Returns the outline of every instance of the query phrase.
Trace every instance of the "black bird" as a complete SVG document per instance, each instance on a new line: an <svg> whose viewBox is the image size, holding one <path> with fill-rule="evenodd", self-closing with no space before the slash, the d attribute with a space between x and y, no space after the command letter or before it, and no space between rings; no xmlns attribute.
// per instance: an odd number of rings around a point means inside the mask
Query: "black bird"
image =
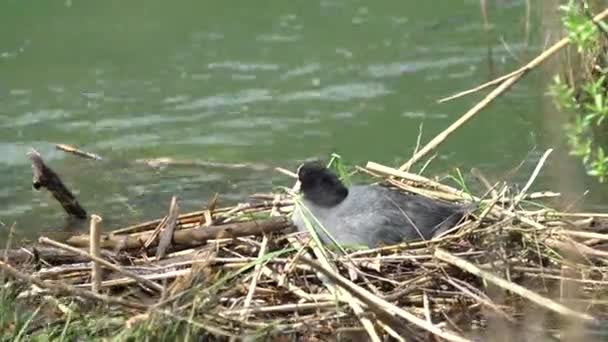
<svg viewBox="0 0 608 342"><path fill-rule="evenodd" d="M324 228L338 244L345 246L362 245L372 248L382 245L390 245L409 240L428 239L455 226L472 207L439 201L415 194L392 190L381 186L371 185L356 185L347 188L333 172L317 162L309 162L299 166L298 175L303 196L301 204L294 212L292 220L299 231L308 231L306 221L310 223L325 244L332 244L332 240L325 234Z"/></svg>

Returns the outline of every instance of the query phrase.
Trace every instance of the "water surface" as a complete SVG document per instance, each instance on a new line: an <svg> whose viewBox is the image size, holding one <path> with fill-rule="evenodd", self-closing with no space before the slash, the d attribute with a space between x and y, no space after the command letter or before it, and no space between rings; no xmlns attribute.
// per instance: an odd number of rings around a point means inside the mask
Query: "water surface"
<svg viewBox="0 0 608 342"><path fill-rule="evenodd" d="M173 194L179 195L182 211L200 209L216 191L223 205L246 200L246 194L289 184L293 181L272 170L276 165L294 169L302 160L314 157L327 158L332 151L340 154L351 164L362 164L369 160L397 166L412 154L421 122L423 142L430 140L480 99L480 94L438 105L436 99L476 85L511 70L538 53L546 42L546 32L541 29L541 6L532 7L528 34L525 29L525 1L488 1L491 29L484 28L478 1L395 1L239 1L181 1L28 2L6 1L0 14L0 198L0 238L14 222L20 237L36 237L41 230L60 230L65 216L49 194L32 190L30 166L25 154L30 147L37 149L77 195L86 210L103 216L110 228L163 215ZM545 95L548 73L534 72L449 139L440 149L428 172L443 175L456 169L480 168L491 180L499 180L523 162L509 180L523 184L546 148L555 147L557 160L569 160L565 148L547 137L546 122L559 115ZM224 163L251 163L268 166L267 170L172 166L158 170L133 161L158 157ZM593 179L581 178L576 190L593 189L582 205L589 209L603 209L602 192ZM55 150L54 143L72 144L105 157L101 162L86 160ZM552 178L542 174L534 188L553 187ZM572 159L578 177L583 172ZM551 160L544 168L557 169Z"/></svg>

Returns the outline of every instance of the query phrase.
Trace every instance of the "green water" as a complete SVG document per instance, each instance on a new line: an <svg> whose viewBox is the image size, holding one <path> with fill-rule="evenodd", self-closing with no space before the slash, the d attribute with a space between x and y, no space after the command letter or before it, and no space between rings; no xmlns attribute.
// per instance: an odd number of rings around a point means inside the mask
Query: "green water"
<svg viewBox="0 0 608 342"><path fill-rule="evenodd" d="M480 94L444 104L436 104L437 99L506 73L537 54L548 39L546 30L541 29L544 8L532 7L527 35L525 1L487 1L491 30L484 29L478 1L193 1L90 1L49 2L4 1L0 16L0 237L5 237L9 226L15 222L20 237L35 237L41 231L61 230L65 219L59 205L45 192L35 192L31 186L31 170L25 154L30 147L36 148L76 194L86 210L103 216L108 226L113 227L161 216L173 195L179 195L182 211L201 209L212 194L219 191L221 205L247 200L246 194L293 183L272 169L275 165L293 169L304 159L339 153L351 164L363 164L369 160L397 166L411 155L421 121L426 142L479 100ZM439 150L429 172L444 174L459 166L465 172L475 166L493 180L499 180L523 161L522 167L507 180L524 184L546 147L558 148L545 168L557 169L552 160L567 160L581 177L583 171L547 133L546 125L558 115L545 94L550 75L536 71L451 137ZM136 159L163 157L227 163L257 163L269 167L265 170L170 166L161 170L133 163ZM581 178L577 191L592 190L582 205L589 209L603 208L602 192L591 179ZM55 150L54 143L72 144L105 157L101 162L86 160ZM536 189L556 185L542 173Z"/></svg>

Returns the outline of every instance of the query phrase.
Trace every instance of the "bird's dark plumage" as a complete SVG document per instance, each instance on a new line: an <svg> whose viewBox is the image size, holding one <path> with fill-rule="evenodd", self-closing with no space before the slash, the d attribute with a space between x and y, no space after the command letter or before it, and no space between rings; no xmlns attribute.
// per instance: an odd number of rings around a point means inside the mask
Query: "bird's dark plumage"
<svg viewBox="0 0 608 342"><path fill-rule="evenodd" d="M428 239L456 225L467 211L466 207L460 205L438 201L420 195L398 191L375 185L357 185L347 188L334 173L318 163L310 162L302 165L297 171L301 186L303 208L296 209L292 218L295 226L301 231L307 231L306 220L311 223L324 243L332 243L330 239L318 223L322 225L340 245L364 245L371 248L384 244L396 244L407 240Z"/></svg>

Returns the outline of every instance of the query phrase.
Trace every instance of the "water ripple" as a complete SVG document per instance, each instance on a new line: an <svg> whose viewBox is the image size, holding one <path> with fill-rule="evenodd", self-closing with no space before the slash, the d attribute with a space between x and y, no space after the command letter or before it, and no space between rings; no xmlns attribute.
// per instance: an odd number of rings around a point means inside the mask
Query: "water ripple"
<svg viewBox="0 0 608 342"><path fill-rule="evenodd" d="M244 72L247 71L274 71L279 69L279 65L275 64L265 63L246 63L238 61L226 61L224 62L217 62L209 63L208 66L209 69L225 69Z"/></svg>
<svg viewBox="0 0 608 342"><path fill-rule="evenodd" d="M367 68L367 72L373 77L396 77L406 73L411 73L423 70L433 69L434 70L443 68L455 65L472 63L481 61L484 58L480 56L473 56L463 57L459 56L457 57L450 57L442 59L421 61L403 62L398 62L386 64L372 64Z"/></svg>
<svg viewBox="0 0 608 342"><path fill-rule="evenodd" d="M297 35L291 35L271 34L266 34L256 37L256 41L263 42L295 42L299 40L301 38Z"/></svg>
<svg viewBox="0 0 608 342"><path fill-rule="evenodd" d="M189 116L182 116L168 115L154 114L150 115L139 116L133 115L120 118L115 118L103 119L95 122L95 130L116 129L123 129L138 128L157 125L165 123L190 122L198 120Z"/></svg>
<svg viewBox="0 0 608 342"><path fill-rule="evenodd" d="M309 64L289 70L281 75L280 78L282 80L290 79L290 78L308 75L320 70L320 64L318 63L312 63L314 64Z"/></svg>
<svg viewBox="0 0 608 342"><path fill-rule="evenodd" d="M368 82L364 83L351 83L340 85L334 85L323 88L319 90L314 90L300 91L287 94L280 97L278 101L286 102L300 100L310 100L319 99L333 101L347 101L355 99L369 99L378 97L389 94L391 93L384 84L376 82Z"/></svg>
<svg viewBox="0 0 608 342"><path fill-rule="evenodd" d="M14 119L9 119L11 120L0 127L11 127L20 126L20 127L32 125L42 122L48 124L50 121L55 120L70 118L72 114L64 110L59 109L53 110L46 109L33 112L27 112Z"/></svg>
<svg viewBox="0 0 608 342"><path fill-rule="evenodd" d="M191 101L191 102L182 104L175 107L176 110L196 110L204 108L215 108L224 106L239 105L271 100L272 97L269 91L265 89L249 89L235 93L228 93L215 95Z"/></svg>
<svg viewBox="0 0 608 342"><path fill-rule="evenodd" d="M134 147L145 147L158 146L166 140L157 134L128 134L130 135L115 136L107 140L99 141L94 145L98 149L110 149Z"/></svg>

